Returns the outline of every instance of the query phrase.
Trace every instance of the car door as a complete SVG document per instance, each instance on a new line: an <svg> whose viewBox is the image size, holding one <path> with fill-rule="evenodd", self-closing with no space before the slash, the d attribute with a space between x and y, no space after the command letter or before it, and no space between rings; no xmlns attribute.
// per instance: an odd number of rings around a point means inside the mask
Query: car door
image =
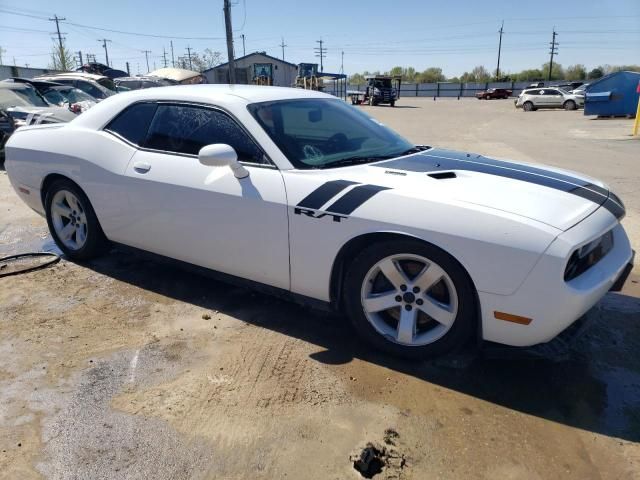
<svg viewBox="0 0 640 480"><path fill-rule="evenodd" d="M544 95L545 101L545 105L548 107L557 108L562 107L563 102L564 98L560 91L553 89L546 89Z"/></svg>
<svg viewBox="0 0 640 480"><path fill-rule="evenodd" d="M131 159L125 173L130 213L119 234L127 244L169 257L281 288L289 289L289 259L288 224L285 185L281 174L246 131L228 113L211 106L170 103L158 103L145 106L155 110L145 138ZM209 167L200 163L196 154L202 146L223 142L234 147L249 174L247 178L237 179L229 167Z"/></svg>

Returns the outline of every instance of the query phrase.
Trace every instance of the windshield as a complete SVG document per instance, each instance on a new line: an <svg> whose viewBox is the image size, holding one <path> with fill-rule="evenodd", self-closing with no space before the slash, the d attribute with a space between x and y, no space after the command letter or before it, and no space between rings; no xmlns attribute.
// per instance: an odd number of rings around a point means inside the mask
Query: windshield
<svg viewBox="0 0 640 480"><path fill-rule="evenodd" d="M22 89L17 89L12 91L16 94L25 100L30 105L41 107L47 107L49 106L43 98L37 93L35 89L31 88L26 88Z"/></svg>
<svg viewBox="0 0 640 480"><path fill-rule="evenodd" d="M68 102L65 98L60 92L56 90L51 89L46 91L43 95L48 102L53 105L64 106L65 102Z"/></svg>
<svg viewBox="0 0 640 480"><path fill-rule="evenodd" d="M248 110L295 167L303 169L329 167L374 161L398 156L414 148L412 144L379 122L339 99L297 99L249 104Z"/></svg>

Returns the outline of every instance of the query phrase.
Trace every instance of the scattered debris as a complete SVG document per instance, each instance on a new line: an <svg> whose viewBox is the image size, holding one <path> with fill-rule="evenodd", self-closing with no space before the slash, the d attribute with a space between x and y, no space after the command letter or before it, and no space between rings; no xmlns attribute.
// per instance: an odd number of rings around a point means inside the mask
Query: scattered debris
<svg viewBox="0 0 640 480"><path fill-rule="evenodd" d="M356 453L350 456L353 467L363 478L374 478L376 475L384 473L384 479L390 479L400 478L403 470L407 467L407 462L405 456L392 448L375 442L368 442L365 446ZM399 438L399 434L394 429L387 429L385 432L384 441L389 445L395 445L394 440Z"/></svg>
<svg viewBox="0 0 640 480"><path fill-rule="evenodd" d="M212 318L211 315L205 313L205 314L202 315L202 319L206 320L210 320Z"/></svg>
<svg viewBox="0 0 640 480"><path fill-rule="evenodd" d="M383 439L385 444L394 446L396 445L395 441L399 438L399 434L396 430L392 428L389 428L385 430Z"/></svg>

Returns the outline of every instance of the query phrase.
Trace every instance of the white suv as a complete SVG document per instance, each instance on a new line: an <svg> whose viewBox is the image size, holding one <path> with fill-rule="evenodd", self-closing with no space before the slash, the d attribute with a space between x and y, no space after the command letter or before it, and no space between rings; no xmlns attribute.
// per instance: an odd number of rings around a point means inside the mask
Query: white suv
<svg viewBox="0 0 640 480"><path fill-rule="evenodd" d="M525 89L515 101L516 108L523 108L524 111L533 111L542 108L562 108L566 110L575 110L580 107L584 106L584 97L570 93L558 88L542 87L544 88Z"/></svg>

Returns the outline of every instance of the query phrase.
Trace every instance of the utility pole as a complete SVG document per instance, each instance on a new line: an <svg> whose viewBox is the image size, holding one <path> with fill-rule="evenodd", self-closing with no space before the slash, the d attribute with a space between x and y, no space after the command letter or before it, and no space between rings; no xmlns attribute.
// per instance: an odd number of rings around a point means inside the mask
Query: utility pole
<svg viewBox="0 0 640 480"><path fill-rule="evenodd" d="M558 54L557 50L557 46L559 45L556 41L556 36L558 35L555 30L555 25L553 29L553 30L551 46L550 51L550 61L548 75L548 80L551 81L552 73L553 61L554 55Z"/></svg>
<svg viewBox="0 0 640 480"><path fill-rule="evenodd" d="M150 70L149 65L148 54L152 52L148 50L144 50L141 52L145 53L146 62L147 68L147 74Z"/></svg>
<svg viewBox="0 0 640 480"><path fill-rule="evenodd" d="M64 53L63 45L62 40L62 36L59 27L59 22L67 19L65 18L61 18L54 14L54 18L49 18L49 21L55 21L56 25L57 34L59 45L59 49L60 65L63 70L68 70L68 66L66 64L66 59Z"/></svg>
<svg viewBox="0 0 640 480"><path fill-rule="evenodd" d="M130 76L130 66L128 61L127 60L126 65L127 75Z"/></svg>
<svg viewBox="0 0 640 480"><path fill-rule="evenodd" d="M109 66L109 59L108 55L107 42L111 42L111 40L104 38L106 39L99 39L98 41L103 43L103 47L105 51L106 63L107 66Z"/></svg>
<svg viewBox="0 0 640 480"><path fill-rule="evenodd" d="M188 54L189 66L190 71L191 70L193 70L192 66L191 55L190 50L191 52L191 47L189 46L187 47L186 48Z"/></svg>
<svg viewBox="0 0 640 480"><path fill-rule="evenodd" d="M243 49L243 56L246 56L245 41L245 34L241 34Z"/></svg>
<svg viewBox="0 0 640 480"><path fill-rule="evenodd" d="M499 31L499 43L498 56L496 72L496 81L500 82L500 67L501 49L502 37L503 33L504 21L503 19L501 27Z"/></svg>
<svg viewBox="0 0 640 480"><path fill-rule="evenodd" d="M167 63L166 50L164 46L163 47L163 64L164 68L167 68Z"/></svg>
<svg viewBox="0 0 640 480"><path fill-rule="evenodd" d="M78 51L77 53L78 55L80 66L81 67L82 67L84 63L83 64L83 60L82 51Z"/></svg>
<svg viewBox="0 0 640 480"><path fill-rule="evenodd" d="M320 72L323 72L323 60L326 56L326 50L323 46L323 40L321 39L315 42L319 44L319 47L314 48L315 54L315 56L320 58Z"/></svg>
<svg viewBox="0 0 640 480"><path fill-rule="evenodd" d="M175 67L174 52L173 43L171 39L170 43L171 55L172 63L172 67L176 68Z"/></svg>
<svg viewBox="0 0 640 480"><path fill-rule="evenodd" d="M344 51L342 51L341 54L341 62L340 73L343 74L344 74Z"/></svg>
<svg viewBox="0 0 640 480"><path fill-rule="evenodd" d="M1 66L3 64L2 60L2 56L3 54L6 50L4 48L0 47L0 64ZM14 63L15 65L15 60Z"/></svg>
<svg viewBox="0 0 640 480"><path fill-rule="evenodd" d="M235 63L234 59L233 38L232 30L231 13L231 7L230 0L224 0L224 8L223 8L225 20L226 37L227 45L228 60L229 78L229 84L236 84L235 73Z"/></svg>
<svg viewBox="0 0 640 480"><path fill-rule="evenodd" d="M282 59L284 62L285 58L285 50L284 50L287 46L284 42L284 38L282 37L281 36L282 40L280 45L279 45L282 49Z"/></svg>

